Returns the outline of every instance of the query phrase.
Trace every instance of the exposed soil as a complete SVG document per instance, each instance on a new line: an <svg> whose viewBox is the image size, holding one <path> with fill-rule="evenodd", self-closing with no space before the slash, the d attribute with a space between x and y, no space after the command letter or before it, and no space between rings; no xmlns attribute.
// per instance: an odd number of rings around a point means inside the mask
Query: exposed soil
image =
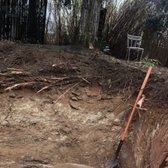
<svg viewBox="0 0 168 168"><path fill-rule="evenodd" d="M29 45L20 45L7 42L2 42L0 46L0 125L1 129L0 134L0 167L5 168L63 168L77 168L76 164L81 164L80 168L85 168L84 164L96 168L104 168L107 163L112 159L121 136L121 134L148 67L138 66L117 60L98 51L90 51L82 48ZM146 97L142 110L138 108L120 155L119 167L124 168L166 168L168 161L168 72L166 68L154 68L151 76L144 93ZM74 163L70 164L61 165L65 163Z"/></svg>

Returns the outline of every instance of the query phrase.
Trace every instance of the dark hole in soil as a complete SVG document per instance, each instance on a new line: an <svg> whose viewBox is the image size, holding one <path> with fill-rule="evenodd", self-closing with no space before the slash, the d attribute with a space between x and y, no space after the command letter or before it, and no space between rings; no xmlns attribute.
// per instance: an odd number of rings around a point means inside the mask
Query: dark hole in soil
<svg viewBox="0 0 168 168"><path fill-rule="evenodd" d="M159 168L166 168L168 165L168 152L165 158L161 164Z"/></svg>

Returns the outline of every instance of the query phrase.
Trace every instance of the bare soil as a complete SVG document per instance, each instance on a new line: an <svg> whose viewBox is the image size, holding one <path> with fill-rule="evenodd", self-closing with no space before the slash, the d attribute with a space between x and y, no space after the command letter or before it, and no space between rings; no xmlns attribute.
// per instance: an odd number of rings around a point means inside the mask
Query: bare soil
<svg viewBox="0 0 168 168"><path fill-rule="evenodd" d="M64 47L16 44L9 42L0 42L0 49L0 136L0 167L5 168L78 168L85 168L84 164L95 168L104 168L106 164L110 162L113 157L129 114L148 67L136 66L103 54L99 51L91 51L78 47ZM138 109L120 154L119 167L124 168L166 168L168 161L168 100L168 70L165 68L154 68L147 86L144 92L146 98L143 104L143 109ZM65 163L74 163L72 164L63 164Z"/></svg>

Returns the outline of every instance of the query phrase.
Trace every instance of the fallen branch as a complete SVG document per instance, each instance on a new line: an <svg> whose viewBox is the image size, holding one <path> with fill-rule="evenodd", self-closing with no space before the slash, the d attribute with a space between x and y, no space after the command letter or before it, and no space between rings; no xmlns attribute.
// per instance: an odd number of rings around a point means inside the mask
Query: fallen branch
<svg viewBox="0 0 168 168"><path fill-rule="evenodd" d="M19 75L26 76L31 74L28 72L21 71L15 70L14 70L10 72L0 73L1 76L6 76L6 77L14 75Z"/></svg>
<svg viewBox="0 0 168 168"><path fill-rule="evenodd" d="M61 80L70 79L70 77L53 77L50 79L55 80Z"/></svg>
<svg viewBox="0 0 168 168"><path fill-rule="evenodd" d="M38 93L39 93L49 88L51 86L46 86L44 87L37 92Z"/></svg>
<svg viewBox="0 0 168 168"><path fill-rule="evenodd" d="M55 80L61 81L70 79L74 78L75 79L76 78L81 79L87 83L90 84L90 82L88 80L81 76L76 76L72 77L53 77L50 79Z"/></svg>
<svg viewBox="0 0 168 168"><path fill-rule="evenodd" d="M24 86L25 87L26 86L30 86L36 83L37 82L24 82L26 83L21 83L15 84L12 86L8 87L3 91L9 91L16 88Z"/></svg>
<svg viewBox="0 0 168 168"><path fill-rule="evenodd" d="M83 77L81 77L82 80L89 84L91 84L88 80Z"/></svg>
<svg viewBox="0 0 168 168"><path fill-rule="evenodd" d="M23 69L11 68L7 68L7 70L12 71L8 74L17 75L29 75L30 73L29 72L25 72L25 70Z"/></svg>
<svg viewBox="0 0 168 168"><path fill-rule="evenodd" d="M26 76L31 74L28 72L16 71L11 71L12 72L9 74L13 75L23 75Z"/></svg>
<svg viewBox="0 0 168 168"><path fill-rule="evenodd" d="M18 71L25 71L23 69L11 68L7 68L7 70Z"/></svg>
<svg viewBox="0 0 168 168"><path fill-rule="evenodd" d="M0 73L0 76L8 76L8 74L6 73Z"/></svg>

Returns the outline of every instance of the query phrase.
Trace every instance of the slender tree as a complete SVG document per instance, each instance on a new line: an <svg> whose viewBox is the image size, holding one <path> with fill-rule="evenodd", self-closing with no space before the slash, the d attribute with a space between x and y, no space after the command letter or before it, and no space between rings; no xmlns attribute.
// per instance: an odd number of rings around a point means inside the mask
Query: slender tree
<svg viewBox="0 0 168 168"><path fill-rule="evenodd" d="M36 37L37 31L36 33L37 27L37 21L36 6L36 1L32 0L30 0L29 3L29 8L28 23L29 23L28 30L28 38L31 42L35 42L36 41Z"/></svg>

